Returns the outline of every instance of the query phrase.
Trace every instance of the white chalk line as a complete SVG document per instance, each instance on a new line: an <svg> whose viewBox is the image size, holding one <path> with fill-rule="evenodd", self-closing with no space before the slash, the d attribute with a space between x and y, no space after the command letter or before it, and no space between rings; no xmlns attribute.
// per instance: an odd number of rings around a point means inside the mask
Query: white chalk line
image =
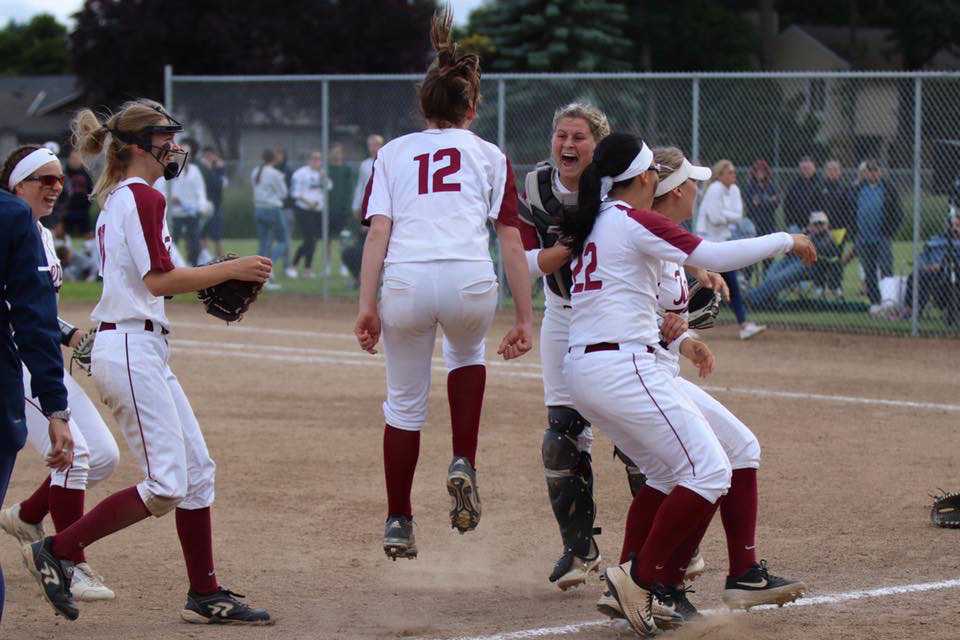
<svg viewBox="0 0 960 640"><path fill-rule="evenodd" d="M887 597L915 593L960 588L960 578L941 581L892 586L835 593L803 598L784 607L802 607L839 604L845 602L871 598ZM578 634L588 629L605 626L623 626L623 622L607 620L594 620L555 627L547 627L515 631L483 636L461 636L452 640L522 640L550 636ZM732 613L725 609L700 610L706 616ZM765 605L751 609L751 612L778 609L777 605Z"/></svg>
<svg viewBox="0 0 960 640"><path fill-rule="evenodd" d="M362 352L341 350L231 342L213 342L179 339L174 339L171 343L183 350L208 355L215 355L307 364L337 364L367 366L384 366L382 354L375 356ZM726 393L763 398L778 398L849 404L941 411L960 412L960 405L952 404L813 393L766 389L701 385L704 390L711 393ZM487 366L499 369L497 376L539 380L541 376L541 366L514 362L488 361ZM433 371L447 372L440 358L434 358ZM183 323L187 326L208 327L199 323ZM211 328L235 330L239 327L217 327ZM248 327L245 330L261 332L261 330ZM349 334L327 334L331 336L346 336ZM321 334L305 332L312 336Z"/></svg>

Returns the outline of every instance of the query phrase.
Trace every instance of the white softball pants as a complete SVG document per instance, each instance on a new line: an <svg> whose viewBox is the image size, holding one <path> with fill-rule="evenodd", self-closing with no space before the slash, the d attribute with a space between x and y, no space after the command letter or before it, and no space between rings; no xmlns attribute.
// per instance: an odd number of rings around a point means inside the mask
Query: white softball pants
<svg viewBox="0 0 960 640"><path fill-rule="evenodd" d="M70 468L65 471L54 470L50 473L51 485L70 489L83 490L109 477L118 463L119 453L116 441L95 406L75 379L65 369L63 377L68 396L68 406L72 414L68 424L74 443L74 459ZM37 400L25 396L25 410L29 442L44 459L49 454L51 447L49 436L49 421L44 415ZM23 366L23 382L29 396L31 380L30 372Z"/></svg>
<svg viewBox="0 0 960 640"><path fill-rule="evenodd" d="M145 477L137 486L140 496L151 513L158 517L178 506L187 509L198 509L210 506L214 500L215 465L210 457L202 432L183 389L169 366L170 347L167 340L158 333L141 330L115 330L98 332L92 354L93 376L104 402L111 410L131 451L141 466Z"/></svg>
<svg viewBox="0 0 960 640"><path fill-rule="evenodd" d="M382 409L386 423L399 429L418 431L426 421L433 355L437 325L443 329L442 355L447 370L485 363L485 337L493 321L496 309L498 282L491 262L467 261L435 261L418 263L403 263L387 265L384 271L380 302L383 348L386 361L387 397Z"/></svg>
<svg viewBox="0 0 960 640"><path fill-rule="evenodd" d="M563 406L576 408L565 379L563 372L564 359L568 350L570 321L572 310L567 306L547 304L540 330L540 344L542 375L545 401L546 406ZM590 453L592 451L593 437L592 427L586 427L577 438L577 446L579 451Z"/></svg>
<svg viewBox="0 0 960 640"><path fill-rule="evenodd" d="M645 472L648 468L655 472L646 482L653 488L667 494L676 486L683 486L713 503L728 491L732 470L727 455L703 414L677 383L646 349L646 345L621 344L621 351L600 351L584 355L582 347L573 349L565 359L564 374L576 407L584 417L606 432L613 442Z"/></svg>

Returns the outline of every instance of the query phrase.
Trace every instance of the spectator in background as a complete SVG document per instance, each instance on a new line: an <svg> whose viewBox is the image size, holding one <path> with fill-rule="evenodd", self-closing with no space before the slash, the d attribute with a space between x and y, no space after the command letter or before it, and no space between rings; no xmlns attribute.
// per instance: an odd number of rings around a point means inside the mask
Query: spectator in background
<svg viewBox="0 0 960 640"><path fill-rule="evenodd" d="M736 170L731 160L721 160L713 165L713 176L701 200L697 222L697 233L705 239L718 242L729 240L731 236L731 226L737 224L743 218L743 204L740 192L736 182ZM747 320L747 312L740 289L736 270L722 274L730 292L730 302L740 327L739 337L743 340L749 339L765 330L765 326L756 324Z"/></svg>
<svg viewBox="0 0 960 640"><path fill-rule="evenodd" d="M284 219L283 206L288 194L285 176L276 168L277 158L273 150L265 149L262 155L262 164L254 169L251 175L251 183L253 188L255 216L259 243L258 254L272 259L275 264L287 253L286 240L287 236L286 223ZM280 285L276 283L271 273L271 278L264 286L268 289L279 289Z"/></svg>
<svg viewBox="0 0 960 640"><path fill-rule="evenodd" d="M291 196L293 200L295 220L302 238L301 244L293 256L291 267L294 277L298 275L296 269L301 257L304 262L304 275L310 278L314 277L312 267L316 244L322 233L322 219L325 203L326 192L332 188L332 183L323 169L323 157L321 151L315 151L310 154L308 164L301 167L293 173L291 181Z"/></svg>
<svg viewBox="0 0 960 640"><path fill-rule="evenodd" d="M93 180L82 163L79 153L72 149L68 157L65 175L65 190L68 194L63 218L64 230L67 235L74 237L82 237L87 240L93 238L93 226L90 216L90 195L93 190Z"/></svg>
<svg viewBox="0 0 960 640"><path fill-rule="evenodd" d="M814 282L817 287L834 291L841 286L842 271L840 246L835 242L831 231L829 217L825 212L817 211L810 215L807 232L817 251L817 263L808 267L796 256L788 255L773 263L767 271L761 284L746 295L746 303L753 308L768 307L776 303L781 292L803 281L809 280Z"/></svg>
<svg viewBox="0 0 960 640"><path fill-rule="evenodd" d="M168 213L173 222L171 231L175 242L185 241L188 265L197 265L201 247L200 242L200 234L201 216L207 215L210 211L203 174L194 162L189 161L191 155L187 155L188 161L181 174L176 179L169 182L169 199ZM188 154L198 147L193 140L185 142L181 145ZM155 187L163 191L158 182Z"/></svg>
<svg viewBox="0 0 960 640"><path fill-rule="evenodd" d="M854 235L855 229L855 209L853 201L853 190L843 181L842 167L838 160L831 159L824 166L824 178L821 184L820 201L822 209L830 218L834 229L845 229L850 236Z"/></svg>
<svg viewBox="0 0 960 640"><path fill-rule="evenodd" d="M927 303L932 298L936 306L944 310L947 323L956 323L960 317L960 283L955 279L960 273L960 213L952 210L948 217L946 231L927 240L918 261L919 288L917 293L918 315L922 315ZM901 318L911 318L913 299L913 273L908 278L906 289L905 304Z"/></svg>
<svg viewBox="0 0 960 640"><path fill-rule="evenodd" d="M360 234L360 227L359 222L352 214L351 206L356 177L354 170L344 162L344 149L342 144L336 143L330 149L328 168L329 177L333 185L328 200L330 208L330 230L331 238L339 236L340 240L341 254L340 274L345 277L351 276L352 272L343 256L343 252Z"/></svg>
<svg viewBox="0 0 960 640"><path fill-rule="evenodd" d="M222 206L224 189L228 182L223 159L213 147L208 146L203 149L199 164L204 180L207 198L212 209L209 218L203 226L201 234L201 243L203 250L207 250L207 240L212 241L215 257L224 255L222 244L223 224L223 213Z"/></svg>
<svg viewBox="0 0 960 640"><path fill-rule="evenodd" d="M359 215L366 187L372 173L374 162L380 149L384 144L384 138L377 134L373 134L367 137L366 144L368 152L368 156L360 165L352 203L352 209L355 215L359 220Z"/></svg>
<svg viewBox="0 0 960 640"><path fill-rule="evenodd" d="M855 249L865 273L865 283L867 295L871 304L870 311L872 315L880 311L881 298L879 287L879 278L893 276L893 263L892 240L902 221L902 211L898 194L891 182L883 177L878 163L874 160L866 160L864 167L864 179L858 187L855 195L856 201L856 226Z"/></svg>
<svg viewBox="0 0 960 640"><path fill-rule="evenodd" d="M754 223L757 235L766 235L777 231L776 218L776 210L780 206L781 198L779 191L773 182L772 175L768 162L763 159L757 159L753 164L749 173L747 185L744 190L744 200L747 215Z"/></svg>
<svg viewBox="0 0 960 640"><path fill-rule="evenodd" d="M797 233L806 226L810 214L814 211L821 210L820 197L822 189L820 179L816 173L816 166L813 160L808 156L804 156L800 161L798 166L800 174L791 184L787 191L784 203L784 222L788 231L792 233Z"/></svg>
<svg viewBox="0 0 960 640"><path fill-rule="evenodd" d="M287 155L284 147L278 144L273 148L276 160L275 167L283 175L287 190L287 195L284 199L282 208L285 238L283 260L286 267L284 274L290 278L297 278L297 271L291 267L290 250L294 225L293 200L290 191L292 172L287 163Z"/></svg>

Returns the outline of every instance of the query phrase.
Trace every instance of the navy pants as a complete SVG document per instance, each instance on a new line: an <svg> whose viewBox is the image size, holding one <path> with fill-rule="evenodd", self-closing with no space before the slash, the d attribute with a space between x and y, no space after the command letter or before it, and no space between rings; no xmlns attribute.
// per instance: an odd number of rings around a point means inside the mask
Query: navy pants
<svg viewBox="0 0 960 640"><path fill-rule="evenodd" d="M727 284L730 292L730 304L735 314L738 324L743 324L747 318L747 312L742 295L740 290L736 271L732 271L721 274L724 280Z"/></svg>
<svg viewBox="0 0 960 640"><path fill-rule="evenodd" d="M7 490L14 466L17 453L22 449L26 441L27 431L25 421L21 419L12 424L6 423L0 416L0 504L2 504ZM2 569L0 567L0 620L2 620L3 607L5 591Z"/></svg>

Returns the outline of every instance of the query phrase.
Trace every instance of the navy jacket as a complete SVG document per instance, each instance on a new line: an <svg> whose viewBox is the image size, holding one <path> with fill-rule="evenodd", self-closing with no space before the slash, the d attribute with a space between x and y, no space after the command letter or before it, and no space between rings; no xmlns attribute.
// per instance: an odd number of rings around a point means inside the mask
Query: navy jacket
<svg viewBox="0 0 960 640"><path fill-rule="evenodd" d="M60 347L56 300L38 230L28 205L8 192L0 189L0 450L15 451L22 447L26 436L24 417L24 393L21 362L25 363L32 376L32 395L38 398L45 414L67 408L67 393L63 383L63 362Z"/></svg>

